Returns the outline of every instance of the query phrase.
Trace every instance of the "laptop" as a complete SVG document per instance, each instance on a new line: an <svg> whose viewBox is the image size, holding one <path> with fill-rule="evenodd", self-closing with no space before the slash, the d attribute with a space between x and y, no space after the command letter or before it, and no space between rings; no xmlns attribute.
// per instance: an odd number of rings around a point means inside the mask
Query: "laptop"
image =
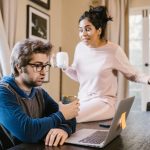
<svg viewBox="0 0 150 150"><path fill-rule="evenodd" d="M112 123L109 130L87 129L81 129L77 131L68 138L65 142L66 143L78 145L93 147L102 148L112 141L113 140L118 136L119 136L123 128L124 129L126 126L126 120L133 102L134 101L134 97L129 97L131 98L127 98L118 102L116 112L112 121Z"/></svg>

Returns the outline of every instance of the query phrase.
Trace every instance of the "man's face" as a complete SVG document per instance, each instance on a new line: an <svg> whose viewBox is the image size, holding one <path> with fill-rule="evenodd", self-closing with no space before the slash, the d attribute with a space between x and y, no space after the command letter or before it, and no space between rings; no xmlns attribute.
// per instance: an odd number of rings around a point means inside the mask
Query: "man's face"
<svg viewBox="0 0 150 150"><path fill-rule="evenodd" d="M37 54L33 54L32 57L31 61L28 64L28 65L23 68L21 68L22 70L19 76L20 76L22 81L23 81L23 83L26 87L31 88L37 86L41 86L44 80L46 73L47 73L46 69L46 67L49 72L49 58L46 54L38 53Z"/></svg>

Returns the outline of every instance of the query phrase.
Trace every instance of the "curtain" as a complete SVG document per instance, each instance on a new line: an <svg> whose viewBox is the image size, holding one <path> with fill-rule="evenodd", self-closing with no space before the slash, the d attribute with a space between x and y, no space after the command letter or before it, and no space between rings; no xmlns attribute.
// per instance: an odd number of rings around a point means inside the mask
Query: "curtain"
<svg viewBox="0 0 150 150"><path fill-rule="evenodd" d="M1 11L0 12L0 58L1 72L0 74L2 75L6 75L10 73L10 67L9 63L10 53L8 42L6 35L6 34L2 18Z"/></svg>
<svg viewBox="0 0 150 150"><path fill-rule="evenodd" d="M16 29L17 15L17 0L0 0L0 36L0 66L1 70L0 74L2 75L6 75L10 74L10 62L9 64L11 50L15 42Z"/></svg>
<svg viewBox="0 0 150 150"><path fill-rule="evenodd" d="M108 23L107 34L107 39L120 45L124 50L127 56L128 56L129 48L129 0L101 0L101 4L105 5L108 9L109 13L113 18L113 22ZM124 98L128 96L128 81L124 78L122 74L119 73L118 76L118 98L119 100Z"/></svg>
<svg viewBox="0 0 150 150"><path fill-rule="evenodd" d="M17 16L17 0L2 0L2 2L3 12L2 10L4 24L6 32L6 35L7 37L10 50L12 49L15 43L16 30Z"/></svg>

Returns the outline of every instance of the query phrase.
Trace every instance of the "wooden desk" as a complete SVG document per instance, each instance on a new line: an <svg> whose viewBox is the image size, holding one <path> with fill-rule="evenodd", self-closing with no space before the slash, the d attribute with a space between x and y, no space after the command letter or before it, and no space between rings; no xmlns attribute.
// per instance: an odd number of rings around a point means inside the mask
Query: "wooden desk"
<svg viewBox="0 0 150 150"><path fill-rule="evenodd" d="M122 132L120 136L114 140L108 145L104 148L102 149L107 150L150 150L150 112L131 111L128 118L127 122L127 126ZM59 147L50 147L46 146L43 144L21 144L9 149L10 150L61 150L94 150L97 148L94 148L79 146L67 144L64 145ZM85 128L83 127L90 128L100 128L97 122L93 122L95 123L86 123L79 124L77 128Z"/></svg>

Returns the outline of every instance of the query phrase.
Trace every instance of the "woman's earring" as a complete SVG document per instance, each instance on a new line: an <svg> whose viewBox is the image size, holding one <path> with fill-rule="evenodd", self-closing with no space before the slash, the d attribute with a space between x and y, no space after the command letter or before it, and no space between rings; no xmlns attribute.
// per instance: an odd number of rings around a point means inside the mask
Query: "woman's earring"
<svg viewBox="0 0 150 150"><path fill-rule="evenodd" d="M101 28L99 28L99 36L101 33Z"/></svg>
<svg viewBox="0 0 150 150"><path fill-rule="evenodd" d="M101 28L99 28L98 31L99 31L98 35L100 38L101 32Z"/></svg>

